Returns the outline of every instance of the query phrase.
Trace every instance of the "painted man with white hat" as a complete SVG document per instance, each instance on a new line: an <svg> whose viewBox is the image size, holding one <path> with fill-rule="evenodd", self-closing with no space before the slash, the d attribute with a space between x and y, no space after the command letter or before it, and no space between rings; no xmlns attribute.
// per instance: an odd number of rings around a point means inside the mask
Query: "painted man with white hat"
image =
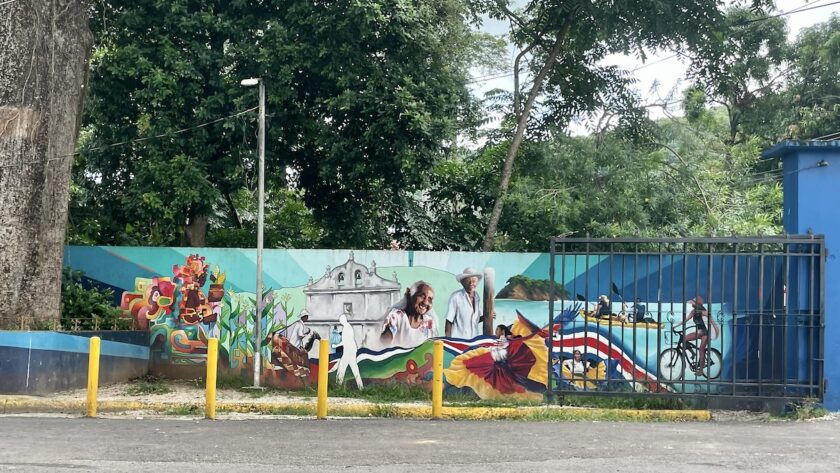
<svg viewBox="0 0 840 473"><path fill-rule="evenodd" d="M310 314L305 308L300 311L298 320L288 326L285 330L285 335L291 344L298 348L303 348L304 343L303 342L304 338L310 333L311 329L305 325L309 318Z"/></svg>
<svg viewBox="0 0 840 473"><path fill-rule="evenodd" d="M466 268L462 273L457 275L456 280L464 287L451 294L446 315L445 333L446 337L466 339L473 339L483 333L479 325L483 319L483 307L479 296L476 290L479 281L482 277L481 273L473 268Z"/></svg>

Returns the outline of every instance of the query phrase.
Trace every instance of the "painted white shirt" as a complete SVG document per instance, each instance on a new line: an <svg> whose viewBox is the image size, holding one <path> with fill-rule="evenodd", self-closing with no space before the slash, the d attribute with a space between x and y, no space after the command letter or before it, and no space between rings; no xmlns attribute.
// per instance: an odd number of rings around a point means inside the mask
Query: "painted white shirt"
<svg viewBox="0 0 840 473"><path fill-rule="evenodd" d="M578 376L585 375L587 370L586 365L588 364L582 360L578 362L573 359L567 359L563 361L563 366L570 370L572 374Z"/></svg>
<svg viewBox="0 0 840 473"><path fill-rule="evenodd" d="M393 335L392 346L396 346L406 348L413 348L421 344L428 339L438 335L436 317L433 311L427 312L423 317L420 327L416 328L411 327L407 314L403 310L394 308L388 314L386 318L385 324L391 331Z"/></svg>
<svg viewBox="0 0 840 473"><path fill-rule="evenodd" d="M302 347L302 341L304 337L310 330L309 328L305 326L304 322L298 319L297 321L288 326L285 331L285 335L289 342L298 348Z"/></svg>
<svg viewBox="0 0 840 473"><path fill-rule="evenodd" d="M483 315L483 307L481 303L481 299L477 292L474 292L475 300L475 306L471 306L467 293L463 288L454 292L450 297L446 317L446 321L451 322L453 324L451 337L455 338L468 339L472 339L482 334L483 331L479 329L479 320Z"/></svg>

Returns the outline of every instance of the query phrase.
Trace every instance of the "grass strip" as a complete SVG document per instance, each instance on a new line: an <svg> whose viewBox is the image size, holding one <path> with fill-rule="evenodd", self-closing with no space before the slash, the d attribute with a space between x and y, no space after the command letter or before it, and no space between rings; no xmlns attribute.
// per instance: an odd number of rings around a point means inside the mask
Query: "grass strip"
<svg viewBox="0 0 840 473"><path fill-rule="evenodd" d="M711 417L709 411L699 410L658 410L570 408L552 407L456 407L446 406L442 412L443 419L456 420L507 420L560 422L565 421L636 421L651 422L708 421ZM365 417L388 418L426 419L431 418L431 407L422 405L410 406L391 404L337 404L329 407L328 413L330 417ZM133 411L150 411L158 414L201 416L203 411L203 403L181 403L122 401L99 401L97 410L103 413L115 413ZM272 403L246 402L228 403L217 403L217 412L304 416L315 416L315 403ZM3 403L3 413L44 412L79 413L84 412L85 404L84 400L39 400L10 398Z"/></svg>

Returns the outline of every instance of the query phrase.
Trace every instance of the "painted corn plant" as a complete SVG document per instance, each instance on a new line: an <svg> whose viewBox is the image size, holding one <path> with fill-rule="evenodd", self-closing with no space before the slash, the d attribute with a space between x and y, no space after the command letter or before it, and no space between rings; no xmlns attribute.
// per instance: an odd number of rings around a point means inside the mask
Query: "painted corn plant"
<svg viewBox="0 0 840 473"><path fill-rule="evenodd" d="M220 346L228 358L231 368L239 368L249 363L254 354L253 334L254 330L254 316L256 304L255 298L248 294L236 293L230 290L225 296L222 313ZM261 340L260 347L263 363L267 363L270 359L272 334L286 328L290 319L294 317L296 311L287 304L292 297L287 294L277 297L277 291L268 288L263 295L261 315Z"/></svg>

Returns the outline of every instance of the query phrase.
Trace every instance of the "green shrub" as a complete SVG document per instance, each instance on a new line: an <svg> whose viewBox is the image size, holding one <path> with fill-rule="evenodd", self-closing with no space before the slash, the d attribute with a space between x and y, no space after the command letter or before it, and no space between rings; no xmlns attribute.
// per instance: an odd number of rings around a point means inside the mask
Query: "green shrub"
<svg viewBox="0 0 840 473"><path fill-rule="evenodd" d="M786 413L783 417L796 420L806 420L826 416L829 412L817 399L807 398L789 405L790 411Z"/></svg>
<svg viewBox="0 0 840 473"><path fill-rule="evenodd" d="M130 328L130 321L121 318L121 310L113 305L113 293L112 289L85 288L82 283L83 273L64 266L62 273L61 298L61 326L67 330L103 330L120 329L124 330Z"/></svg>
<svg viewBox="0 0 840 473"><path fill-rule="evenodd" d="M126 394L133 396L152 394L163 394L171 392L171 388L161 379L152 375L148 375L132 380L132 385L127 388Z"/></svg>

